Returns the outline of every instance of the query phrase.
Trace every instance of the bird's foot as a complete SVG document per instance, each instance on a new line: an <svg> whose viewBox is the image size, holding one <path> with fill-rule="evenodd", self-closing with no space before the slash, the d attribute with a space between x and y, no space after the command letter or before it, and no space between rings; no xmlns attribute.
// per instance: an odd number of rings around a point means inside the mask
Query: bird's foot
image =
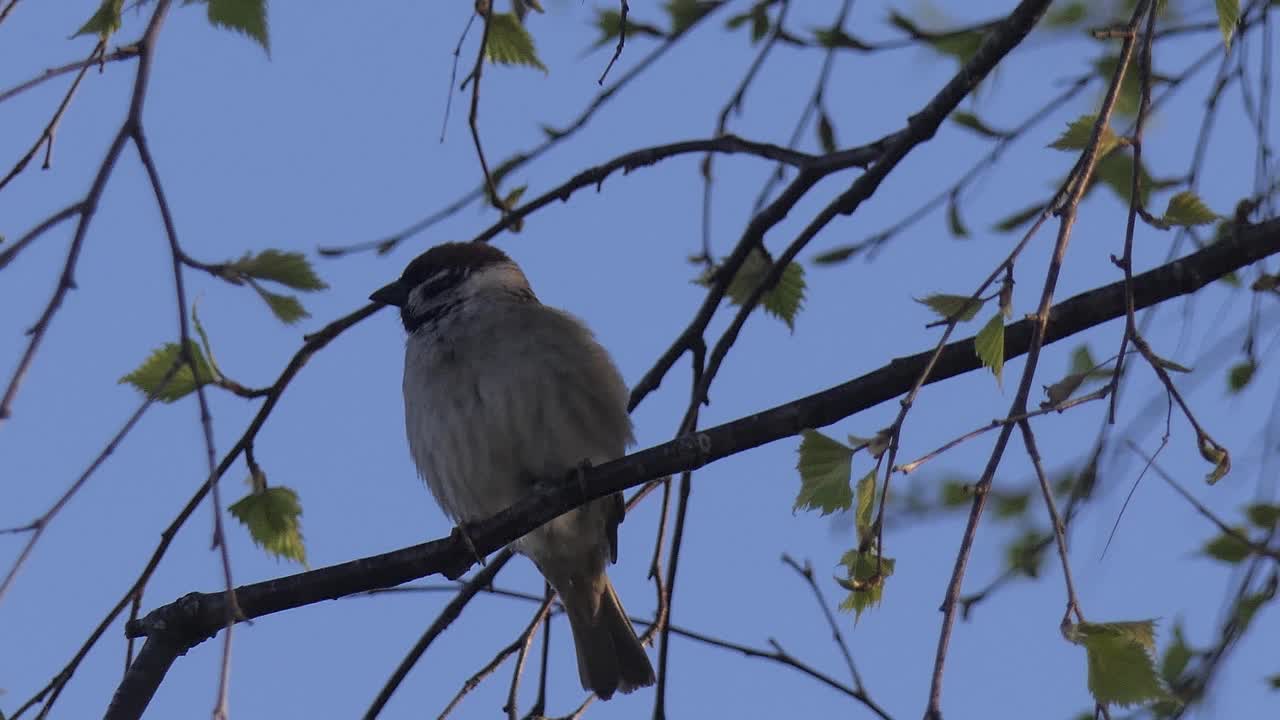
<svg viewBox="0 0 1280 720"><path fill-rule="evenodd" d="M587 492L586 471L594 467L589 459L584 459L575 466L575 477L580 491L585 499Z"/></svg>
<svg viewBox="0 0 1280 720"><path fill-rule="evenodd" d="M455 535L461 538L462 541L473 557L481 566L485 566L486 562L484 558L478 551L474 543L462 525L456 525L451 533L451 537Z"/></svg>

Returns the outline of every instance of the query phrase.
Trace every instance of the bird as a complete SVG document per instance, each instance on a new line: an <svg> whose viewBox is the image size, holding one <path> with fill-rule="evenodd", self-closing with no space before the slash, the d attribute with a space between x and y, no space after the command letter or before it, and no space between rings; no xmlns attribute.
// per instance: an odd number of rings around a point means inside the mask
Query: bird
<svg viewBox="0 0 1280 720"><path fill-rule="evenodd" d="M519 501L540 480L566 478L585 467L620 458L635 439L627 407L629 390L613 360L582 321L567 312L540 303L521 268L501 250L483 242L456 242L436 245L409 262L399 278L369 295L376 304L398 307L407 336L403 380L406 428L411 459L441 508L458 526L487 518ZM605 570L618 559L618 527L626 511L621 493L613 493L566 512L515 541L511 548L530 558L559 597L572 630L581 685L605 700L655 683L654 670Z"/></svg>

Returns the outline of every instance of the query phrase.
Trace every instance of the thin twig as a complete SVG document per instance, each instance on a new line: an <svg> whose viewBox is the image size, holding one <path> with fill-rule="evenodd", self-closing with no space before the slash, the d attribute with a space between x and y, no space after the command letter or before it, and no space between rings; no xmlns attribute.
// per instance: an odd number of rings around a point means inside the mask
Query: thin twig
<svg viewBox="0 0 1280 720"><path fill-rule="evenodd" d="M850 649L840 630L839 625L829 607L820 587L815 579L811 565L806 561L803 567L796 561L788 555L784 553L781 560L794 570L802 577L813 592L816 600L824 615L832 634L833 639L841 653L850 672L854 687L860 690L865 686L853 660Z"/></svg>
<svg viewBox="0 0 1280 720"><path fill-rule="evenodd" d="M598 85L603 86L605 79L617 60L618 60L624 49L626 36L628 32L628 19L629 7L628 0L620 0L619 37L613 55L601 75L597 82Z"/></svg>
<svg viewBox="0 0 1280 720"><path fill-rule="evenodd" d="M127 60L141 55L141 41L131 44L120 46L108 53L99 56L77 61L53 68L48 69L38 76L6 90L0 92L0 103L10 99L47 81L65 74L78 71L96 65L101 67L106 63Z"/></svg>
<svg viewBox="0 0 1280 720"><path fill-rule="evenodd" d="M1032 336L1020 382L1008 416L1024 413L1041 351L1044 344L1054 295L1079 203L1088 187L1098 160L1102 129L1107 126L1119 95L1121 84L1133 53L1134 42L1131 36L1123 42L1116 68L1087 145L1081 155L1070 191L1066 193L1059 210L1060 222L1056 241L1032 327ZM929 699L925 716L930 720L941 718L941 694L943 673L959 595L967 563L994 476L1005 451L1013 426L1005 425L1001 430L986 466L975 488L975 495L942 607L943 619L931 680ZM1133 31L1150 8L1151 0L1141 0L1127 26ZM1047 3L1024 2L1018 9L1029 9L1037 20L1047 7Z"/></svg>
<svg viewBox="0 0 1280 720"><path fill-rule="evenodd" d="M105 40L100 40L75 77L56 110L43 130L25 155L19 159L6 175L0 179L0 191L4 188L10 181L23 171L43 145L48 149L41 169L50 169L52 161L52 151L56 136L57 129L63 116L67 110L89 68L101 55L105 48Z"/></svg>

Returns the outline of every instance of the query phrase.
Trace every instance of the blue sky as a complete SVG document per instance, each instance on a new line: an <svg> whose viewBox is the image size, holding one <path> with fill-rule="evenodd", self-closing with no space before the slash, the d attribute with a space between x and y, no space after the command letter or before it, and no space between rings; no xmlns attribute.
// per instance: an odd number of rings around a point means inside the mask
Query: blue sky
<svg viewBox="0 0 1280 720"><path fill-rule="evenodd" d="M466 95L456 95L445 142L438 142L453 49L471 4L393 2L355 9L350 4L276 3L271 10L271 58L244 37L210 28L199 8L175 8L164 28L144 121L186 251L211 263L269 247L300 251L372 239L397 230L476 186L481 179L466 124ZM809 294L794 331L766 315L753 316L715 383L702 423L717 424L808 394L933 345L930 312L912 299L934 292L970 293L1015 240L987 230L998 218L1046 197L1075 158L1044 146L1102 95L1097 82L1010 148L1002 164L964 195L971 239L953 240L939 211L894 239L873 261L813 268L809 257L888 227L964 173L989 145L953 124L911 155L855 215L834 220L804 254ZM140 400L120 378L176 333L168 250L145 174L128 148L105 193L70 294L0 434L0 527L30 522L83 470ZM290 387L255 445L270 482L298 490L312 568L439 538L450 529L417 478L404 443L400 389L403 337L397 318L385 311L358 325L313 359ZM10 712L55 673L133 580L167 524L205 476L195 402L156 407L52 525L0 608L0 707ZM686 258L700 249L700 157L684 156L610 180L530 217L523 232L496 241L523 265L541 299L583 317L634 383L685 325L704 295ZM841 591L826 579L852 538L828 519L794 513L796 440L783 441L714 464L696 473L672 621L710 635L766 649L772 637L794 656L843 680L843 664L808 588L778 560L782 553L812 561L830 601ZM235 716L355 717L450 595L431 593L348 598L262 619L235 631L231 707ZM1092 620L1161 619L1160 648L1179 617L1193 645L1213 642L1231 569L1197 554L1214 529L1153 475L1141 483L1104 558L1100 552L1140 466L1124 454L1107 464L1101 492L1072 530L1072 564L1085 615ZM1229 522L1260 493L1274 498L1277 372L1266 362L1246 395L1227 397L1225 383L1251 299L1217 286L1163 309L1149 338L1161 354L1197 368L1180 380L1202 423L1234 453L1234 473L1210 489L1189 428L1177 419L1160 463ZM1047 562L1039 582L1017 581L977 607L954 631L942 706L950 717L1069 717L1090 707L1083 652L1057 632L1065 598L1057 562ZM706 136L753 53L744 34L725 35L723 19L750 6L738 1L677 46L576 136L508 180L540 193L588 166L648 145ZM871 695L897 718L924 710L944 591L964 520L958 513L889 528L885 550L899 562L880 609L840 620ZM303 298L312 318L284 328L251 292L191 274L188 281L222 369L248 386L270 383L309 331L354 309L428 245L472 237L493 222L492 210L471 206L389 254L313 260L330 290ZM542 141L540 125L563 126L593 99L608 50L591 53L593 4L553 0L529 23L549 72L490 66L485 72L479 123L491 163ZM788 668L675 638L668 706L674 716L867 715L861 706ZM31 168L0 194L0 231L11 239L84 193L125 111L135 65L123 62L89 74L59 129L52 170ZM826 100L841 145L858 145L900 128L954 72L955 64L916 48L838 59ZM532 605L481 596L429 652L387 707L384 718L435 716L466 679L527 624ZM995 127L1014 126L1100 55L1096 42L1038 31L983 86L976 109ZM985 372L927 387L907 423L902 460L911 459L1006 412L1022 363L1010 362L1003 389ZM0 88L89 53L90 39L68 39L94 3L21 3L0 29ZM0 364L7 378L60 270L71 230L67 224L37 242L0 275ZM820 54L778 47L729 130L754 140L785 143L813 84ZM1268 639L1280 629L1272 607L1231 657L1200 716L1260 717L1278 704L1262 678L1280 671ZM1123 206L1103 189L1084 202L1057 295L1060 299L1120 278L1108 255L1122 250ZM219 590L222 581L207 506L183 530L146 591L144 611L193 590ZM1233 91L1216 125L1200 194L1223 214L1251 190L1253 143ZM1144 152L1158 177L1186 172L1214 62L1152 119ZM151 717L191 716L213 708L221 641L209 641L178 660L152 704ZM728 253L771 166L747 157L717 157L713 249ZM632 615L651 615L655 596L645 577L659 508L650 500L628 516L612 578ZM94 649L56 706L58 717L91 717L103 710L124 666L120 623ZM1052 470L1081 462L1103 421L1103 404L1035 421L1042 454ZM0 159L21 156L65 93L65 78L4 103ZM688 399L688 362L683 359L635 415L640 447L670 440ZM1164 429L1163 399L1149 372L1140 369L1121 402L1122 435L1153 451ZM1022 527L986 518L964 586L973 591L1001 573L1003 544ZM568 636L560 622L552 635L551 713L567 713L581 700ZM947 475L976 476L992 446L988 436L965 444L905 480L934 488ZM232 519L227 522L237 584L298 571L263 554ZM1114 322L1045 351L1038 385L1066 374L1072 348L1087 340L1099 358L1114 354L1123 328ZM1019 263L1015 317L1034 309L1053 234L1043 231ZM766 239L776 252L855 175L827 178ZM258 406L214 391L215 436L220 453L235 441ZM511 674L507 665L462 703L459 718L499 713ZM1205 32L1161 46L1156 67L1174 74L1220 38ZM886 3L857 2L847 27L862 38L890 39ZM895 402L839 422L828 433L869 435L893 420ZM1140 270L1161 263L1174 236L1140 226L1135 251ZM593 707L595 717L647 717L653 697L649 690ZM997 488L1022 487L1031 467L1015 442L997 474ZM790 11L795 33L829 23L835 4L804 3ZM540 578L523 559L503 573L500 586L539 593ZM1276 309L1263 306L1259 355L1274 354ZM1001 15L1013 3L975 2L955 23ZM636 37L612 72L616 79L654 46ZM222 480L226 499L244 494L242 463ZM632 2L636 19L664 24L659 8ZM127 13L121 41L140 33L145 14ZM22 539L3 536L4 570ZM536 686L532 673L521 687L526 709ZM1183 4L1208 19L1210 3ZM731 315L712 322L713 339Z"/></svg>

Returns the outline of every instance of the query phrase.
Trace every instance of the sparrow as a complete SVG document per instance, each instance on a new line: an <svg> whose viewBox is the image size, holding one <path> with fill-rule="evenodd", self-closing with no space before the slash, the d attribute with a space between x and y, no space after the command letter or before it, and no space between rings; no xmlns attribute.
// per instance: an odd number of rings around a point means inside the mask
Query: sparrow
<svg viewBox="0 0 1280 720"><path fill-rule="evenodd" d="M418 471L443 511L458 525L487 518L521 500L540 479L567 477L573 470L619 458L635 440L627 407L629 391L610 356L579 318L539 302L521 268L502 251L486 243L447 243L433 247L410 262L399 278L369 296L376 303L398 307L407 336L403 384L408 445ZM617 492L569 511L513 542L513 549L531 559L559 597L572 630L581 685L606 700L616 692L628 693L656 682L652 665L606 573L606 565L618 561L618 526L624 515L623 495Z"/></svg>

